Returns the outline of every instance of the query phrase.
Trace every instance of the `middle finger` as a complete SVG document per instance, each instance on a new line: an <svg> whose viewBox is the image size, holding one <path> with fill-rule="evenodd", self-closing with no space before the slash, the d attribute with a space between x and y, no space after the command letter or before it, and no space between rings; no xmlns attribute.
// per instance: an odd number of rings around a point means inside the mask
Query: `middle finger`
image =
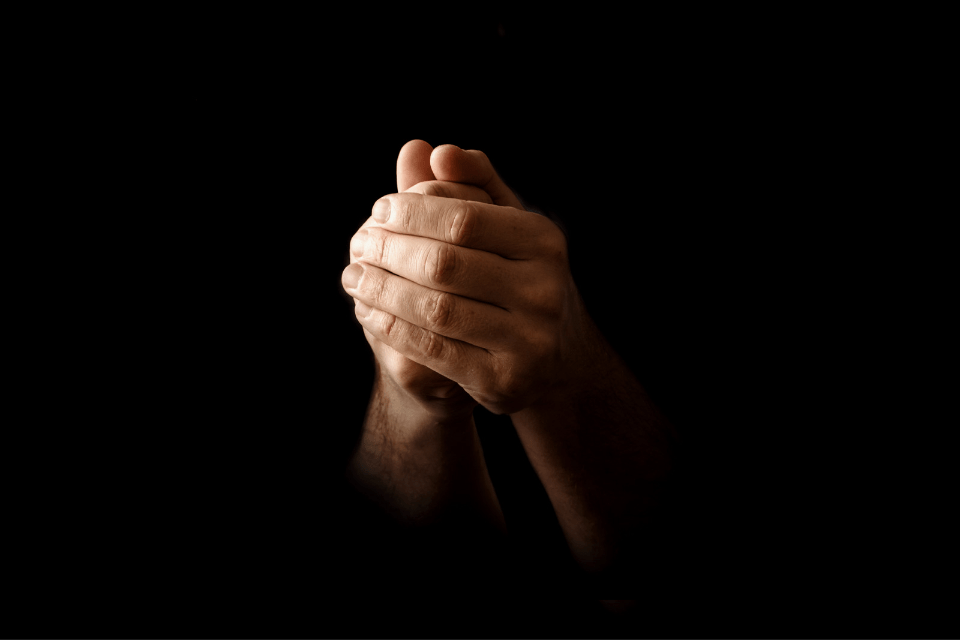
<svg viewBox="0 0 960 640"><path fill-rule="evenodd" d="M390 314L428 331L490 351L502 349L505 336L512 335L511 326L512 318L509 312L494 305L487 304L453 294L430 289L382 269L361 261L345 268L342 278L343 286L350 295L372 307Z"/></svg>
<svg viewBox="0 0 960 640"><path fill-rule="evenodd" d="M514 281L518 278L517 270L525 265L488 252L457 246L436 240L391 232L379 227L369 227L359 231L351 241L351 253L353 258L391 272L406 279L434 290L447 292L507 309L513 306L512 293Z"/></svg>

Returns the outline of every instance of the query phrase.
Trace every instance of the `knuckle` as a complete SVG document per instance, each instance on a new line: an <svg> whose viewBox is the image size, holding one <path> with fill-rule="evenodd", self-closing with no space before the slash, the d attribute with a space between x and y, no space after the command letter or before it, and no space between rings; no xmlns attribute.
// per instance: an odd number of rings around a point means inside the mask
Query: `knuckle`
<svg viewBox="0 0 960 640"><path fill-rule="evenodd" d="M399 197L391 199L391 221L401 229L405 230L411 228L414 212L414 208L410 198Z"/></svg>
<svg viewBox="0 0 960 640"><path fill-rule="evenodd" d="M384 264L387 259L388 245L386 234L382 230L373 228L368 231L364 247L363 258L378 265Z"/></svg>
<svg viewBox="0 0 960 640"><path fill-rule="evenodd" d="M366 277L363 278L364 288L376 306L382 307L387 294L387 286L386 279L379 274L375 275L370 270L366 270Z"/></svg>
<svg viewBox="0 0 960 640"><path fill-rule="evenodd" d="M397 317L388 313L383 313L379 320L380 330L385 337L394 337L398 327L397 322Z"/></svg>
<svg viewBox="0 0 960 640"><path fill-rule="evenodd" d="M425 275L429 283L436 286L449 286L456 280L458 257L454 247L445 243L437 242L431 249L427 257L425 268Z"/></svg>
<svg viewBox="0 0 960 640"><path fill-rule="evenodd" d="M434 292L430 297L430 309L427 315L427 319L429 326L436 330L442 331L450 326L453 313L453 299L450 294L443 292Z"/></svg>
<svg viewBox="0 0 960 640"><path fill-rule="evenodd" d="M420 332L417 347L420 353L427 359L438 359L443 356L444 348L444 341L441 336L431 331L424 330Z"/></svg>
<svg viewBox="0 0 960 640"><path fill-rule="evenodd" d="M475 234L478 217L474 207L469 201L462 201L454 208L452 218L446 231L446 234L451 244L462 246L468 244Z"/></svg>

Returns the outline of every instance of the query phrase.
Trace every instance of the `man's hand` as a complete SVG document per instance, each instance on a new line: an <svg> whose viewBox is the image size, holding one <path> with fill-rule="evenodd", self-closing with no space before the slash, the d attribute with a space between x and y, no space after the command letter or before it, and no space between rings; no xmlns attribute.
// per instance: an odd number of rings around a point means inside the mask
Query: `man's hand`
<svg viewBox="0 0 960 640"><path fill-rule="evenodd" d="M520 208L450 198L450 189L465 186L446 183L432 188L446 189L445 197L410 192L387 195L373 206L373 223L364 225L350 244L357 259L343 273L344 288L357 300L356 314L368 334L404 357L458 384L469 396L496 414L515 413L533 404L546 390L561 388L579 377L590 360L591 333L584 309L569 270L566 240L561 230L547 218ZM483 182L482 171L491 166L484 156L458 157L460 169L475 184ZM492 194L518 202L508 190L497 193Z"/></svg>
<svg viewBox="0 0 960 640"><path fill-rule="evenodd" d="M485 467L470 412L476 400L495 413L509 413L529 459L548 494L573 555L581 567L598 578L601 592L629 593L635 577L650 567L650 533L657 525L661 496L672 474L676 434L588 316L570 274L565 236L549 219L528 211L497 175L485 154L445 145L433 150L418 140L405 146L398 172L411 176L406 192L386 196L375 204L372 216L350 243L357 256L343 273L344 286L355 299L357 315L382 365L353 469L383 496L404 487L405 493L388 501L408 513L440 513L443 487L456 487L491 522L504 523ZM422 392L438 382L452 391L453 404ZM656 588L655 577L643 587Z"/></svg>
<svg viewBox="0 0 960 640"><path fill-rule="evenodd" d="M375 355L379 371L378 376L386 376L386 382L418 401L431 415L441 418L467 413L477 404L457 383L418 362L411 360L380 340L364 326L364 333ZM492 199L485 190L473 185L437 180L432 163L442 175L450 174L445 168L445 158L449 155L443 146L435 150L423 140L411 140L401 149L397 162L397 191L410 193L491 203ZM358 262L362 254L362 243L369 229L379 227L379 222L370 216L351 240L350 265Z"/></svg>
<svg viewBox="0 0 960 640"><path fill-rule="evenodd" d="M486 468L472 414L476 402L455 382L419 363L407 358L365 328L365 334L376 356L377 372L359 444L348 465L347 475L356 488L401 522L418 526L438 526L456 540L474 539L483 545L501 535L505 528L502 514ZM423 141L414 140L403 147L397 161L398 190L409 196L451 197L491 203L491 197L479 187L438 181L432 168L433 161L444 157ZM358 239L379 229L380 224L371 217L363 225L351 244L351 249L358 250ZM358 257L351 256L351 265L358 263Z"/></svg>

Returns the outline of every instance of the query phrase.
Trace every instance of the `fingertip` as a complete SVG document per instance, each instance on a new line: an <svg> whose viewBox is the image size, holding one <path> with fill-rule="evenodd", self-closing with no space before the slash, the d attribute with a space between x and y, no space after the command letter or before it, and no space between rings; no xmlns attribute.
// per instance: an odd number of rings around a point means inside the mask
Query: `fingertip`
<svg viewBox="0 0 960 640"><path fill-rule="evenodd" d="M438 145L434 150L434 153L440 152L441 153L449 153L451 152L455 153L464 151L463 149L455 145L447 143L447 144Z"/></svg>
<svg viewBox="0 0 960 640"><path fill-rule="evenodd" d="M452 144L444 144L433 149L430 158L431 169L439 180L459 182L474 182L477 171L468 152Z"/></svg>
<svg viewBox="0 0 960 640"><path fill-rule="evenodd" d="M405 143L401 148L401 154L406 150L413 150L421 148L425 148L431 151L433 150L433 147L427 142L421 139L413 139Z"/></svg>
<svg viewBox="0 0 960 640"><path fill-rule="evenodd" d="M421 181L436 179L430 167L430 159L433 149L431 145L422 139L414 139L405 143L398 154L397 165L397 180L398 192L402 192Z"/></svg>
<svg viewBox="0 0 960 640"><path fill-rule="evenodd" d="M355 300L355 313L358 318L364 319L370 315L372 308L368 305L357 299L353 299Z"/></svg>
<svg viewBox="0 0 960 640"><path fill-rule="evenodd" d="M464 150L452 145L441 145L432 152L430 158L431 169L438 180L470 184L479 187L488 193L494 203L522 209L524 207L499 176L488 157L482 150Z"/></svg>

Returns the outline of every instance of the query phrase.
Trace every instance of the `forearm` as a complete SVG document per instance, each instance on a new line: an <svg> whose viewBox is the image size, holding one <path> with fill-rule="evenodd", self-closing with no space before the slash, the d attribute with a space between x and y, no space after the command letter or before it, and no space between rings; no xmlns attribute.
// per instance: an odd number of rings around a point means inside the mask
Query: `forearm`
<svg viewBox="0 0 960 640"><path fill-rule="evenodd" d="M589 321L586 342L574 369L578 373L526 409L511 416L529 458L549 496L571 550L578 563L589 572L628 570L626 556L635 552L638 543L657 516L657 506L673 465L673 434L670 426L652 403L640 384Z"/></svg>
<svg viewBox="0 0 960 640"><path fill-rule="evenodd" d="M408 525L425 526L455 522L482 523L505 532L504 520L486 467L471 410L454 417L439 418L432 415L384 376L378 375L371 397L359 445L348 466L348 477L356 488L400 522Z"/></svg>

